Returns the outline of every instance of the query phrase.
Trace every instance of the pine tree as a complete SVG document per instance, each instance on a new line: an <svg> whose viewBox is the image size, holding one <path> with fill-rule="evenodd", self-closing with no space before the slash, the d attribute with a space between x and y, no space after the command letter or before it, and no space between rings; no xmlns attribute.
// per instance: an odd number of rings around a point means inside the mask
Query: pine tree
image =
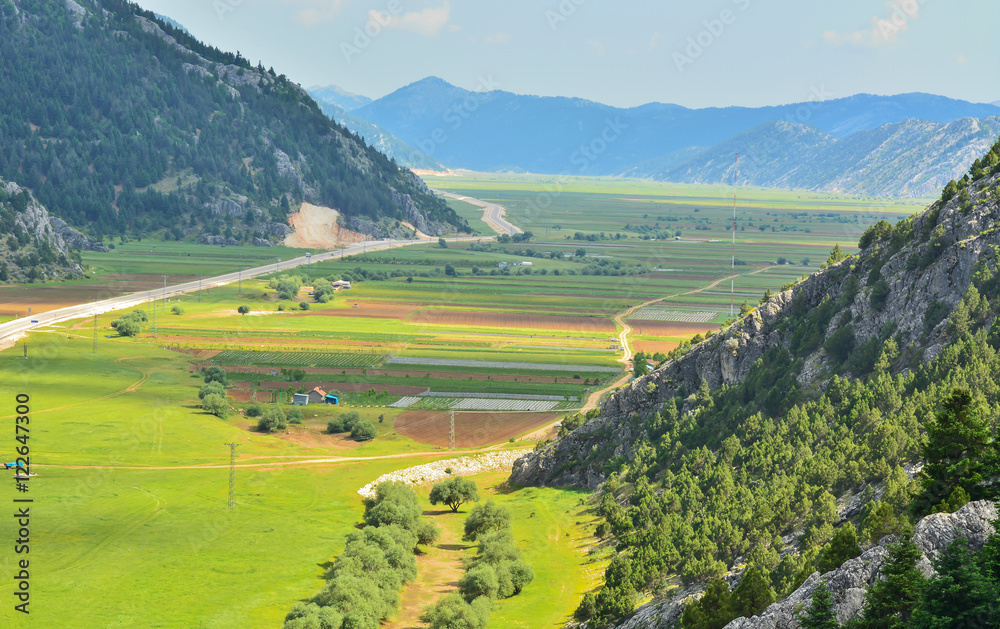
<svg viewBox="0 0 1000 629"><path fill-rule="evenodd" d="M733 593L733 610L736 615L746 617L758 615L775 601L776 596L768 581L762 573L756 566L751 565L746 570L739 584Z"/></svg>
<svg viewBox="0 0 1000 629"><path fill-rule="evenodd" d="M878 580L867 593L864 607L860 616L855 622L852 629L901 629L909 623L914 607L919 600L926 582L922 572L916 567L922 553L911 539L904 539L889 547L889 555L881 569L882 579Z"/></svg>
<svg viewBox="0 0 1000 629"><path fill-rule="evenodd" d="M916 516L932 512L943 503L955 508L954 501L949 500L955 492L962 491L962 496L972 500L993 497L996 489L983 482L997 474L996 455L997 444L992 442L988 421L974 403L970 390L956 388L944 402L934 421L927 424L928 440L923 452L927 463L922 472L922 490L912 503Z"/></svg>
<svg viewBox="0 0 1000 629"><path fill-rule="evenodd" d="M861 551L858 541L857 532L853 524L849 522L838 529L830 543L821 552L818 563L818 569L820 573L825 573L840 567L843 563L860 555Z"/></svg>
<svg viewBox="0 0 1000 629"><path fill-rule="evenodd" d="M837 621L833 601L825 582L821 581L817 586L813 594L811 605L805 613L798 615L799 623L802 629L838 629L839 625Z"/></svg>
<svg viewBox="0 0 1000 629"><path fill-rule="evenodd" d="M922 599L914 611L911 629L937 629L943 627L976 627L991 628L1000 625L1000 589L982 574L969 548L967 539L958 538L933 562L937 575L929 580Z"/></svg>

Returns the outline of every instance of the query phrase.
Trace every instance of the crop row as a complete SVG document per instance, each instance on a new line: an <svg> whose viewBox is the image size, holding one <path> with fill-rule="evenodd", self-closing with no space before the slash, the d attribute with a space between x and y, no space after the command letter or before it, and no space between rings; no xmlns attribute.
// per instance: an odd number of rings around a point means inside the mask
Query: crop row
<svg viewBox="0 0 1000 629"><path fill-rule="evenodd" d="M473 368L520 370L558 371L575 372L605 372L616 373L621 370L616 367L607 367L584 365L555 364L497 361L486 361L455 359L449 359L395 356L388 360L386 364L413 365L446 366Z"/></svg>
<svg viewBox="0 0 1000 629"><path fill-rule="evenodd" d="M688 312L676 310L669 310L658 308L643 308L636 311L630 318L637 320L662 321L702 323L706 323L712 321L717 315L717 313L704 311L700 312Z"/></svg>
<svg viewBox="0 0 1000 629"><path fill-rule="evenodd" d="M211 358L214 364L225 366L267 366L300 368L305 367L320 367L367 368L377 366L385 356L378 354L346 353L300 352L275 352L244 350L225 350Z"/></svg>

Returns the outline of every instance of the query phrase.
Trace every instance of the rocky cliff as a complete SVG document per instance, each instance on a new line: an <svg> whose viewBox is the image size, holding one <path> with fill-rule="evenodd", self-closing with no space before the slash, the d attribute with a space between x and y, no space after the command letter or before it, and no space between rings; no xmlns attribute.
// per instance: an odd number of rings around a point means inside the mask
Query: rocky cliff
<svg viewBox="0 0 1000 629"><path fill-rule="evenodd" d="M30 191L12 182L0 181L0 230L4 234L0 239L0 283L12 283L63 278L82 275L82 268L72 250L103 248L57 218L51 217L47 209L36 200Z"/></svg>
<svg viewBox="0 0 1000 629"><path fill-rule="evenodd" d="M773 297L750 314L651 373L633 381L602 401L600 417L515 463L511 482L521 485L560 485L596 488L604 479L602 468L608 455L629 458L645 431L644 418L678 395L688 395L684 410L692 408L694 392L704 383L711 389L744 381L769 349L791 347L804 330L795 323L821 307L827 311L821 338L825 341L845 326L851 326L855 346L892 335L909 361L930 361L949 342L947 314L958 304L969 287L978 259L1000 246L1000 233L996 228L1000 213L1000 175L994 174L968 183L964 191L955 190L954 197L934 203L923 213L872 237L860 254L833 264ZM818 388L831 376L830 357L821 342L815 350L804 356L797 377L802 386ZM581 458L581 453L601 451L605 457Z"/></svg>

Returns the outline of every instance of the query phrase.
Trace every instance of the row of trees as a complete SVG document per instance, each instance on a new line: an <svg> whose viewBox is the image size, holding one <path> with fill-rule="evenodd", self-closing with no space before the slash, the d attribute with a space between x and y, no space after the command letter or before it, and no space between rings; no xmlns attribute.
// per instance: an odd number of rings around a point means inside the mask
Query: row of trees
<svg viewBox="0 0 1000 629"><path fill-rule="evenodd" d="M533 568L524 561L512 535L510 511L494 502L486 502L473 507L464 524L463 540L476 543L478 547L477 555L467 563L465 573L459 582L459 591L447 595L433 605L426 607L421 617L433 629L481 629L489 624L493 601L511 597L521 592L534 578ZM455 513L464 503L479 501L479 496L474 482L456 477L433 486L431 493L431 504L447 504Z"/></svg>
<svg viewBox="0 0 1000 629"><path fill-rule="evenodd" d="M295 605L284 621L284 629L375 629L398 610L401 588L416 577L417 571L415 556L419 545L431 544L439 534L435 527L421 518L421 509L417 495L403 483L388 482L377 485L374 496L365 500L364 528L348 536L345 549L330 568L324 588L308 602Z"/></svg>
<svg viewBox="0 0 1000 629"><path fill-rule="evenodd" d="M361 417L357 411L351 411L340 414L328 423L327 430L328 434L346 433L350 433L351 438L357 441L369 441L375 438L378 434L377 430L371 422Z"/></svg>

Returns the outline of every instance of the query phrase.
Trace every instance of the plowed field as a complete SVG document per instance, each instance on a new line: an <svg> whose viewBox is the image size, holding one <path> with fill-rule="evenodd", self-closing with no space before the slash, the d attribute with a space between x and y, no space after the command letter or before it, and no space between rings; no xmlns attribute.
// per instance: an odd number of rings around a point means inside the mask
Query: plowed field
<svg viewBox="0 0 1000 629"><path fill-rule="evenodd" d="M592 333L615 333L614 323L610 319L595 317L583 317L476 311L424 310L412 316L408 321L415 323L438 325L456 325L498 328L526 328L552 330L584 331Z"/></svg>
<svg viewBox="0 0 1000 629"><path fill-rule="evenodd" d="M461 412L455 412L456 436L455 447L480 447L505 441L510 438L555 421L561 415L549 413ZM408 411L399 415L394 422L394 427L397 433L430 445L447 447L449 443L450 422L449 413L440 411Z"/></svg>

